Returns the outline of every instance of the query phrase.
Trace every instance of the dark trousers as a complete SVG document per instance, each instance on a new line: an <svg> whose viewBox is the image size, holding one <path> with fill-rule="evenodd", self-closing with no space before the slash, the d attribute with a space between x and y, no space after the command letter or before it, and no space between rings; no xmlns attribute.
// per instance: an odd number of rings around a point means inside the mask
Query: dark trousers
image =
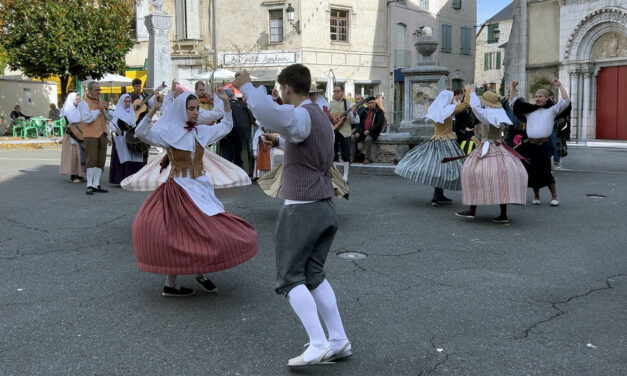
<svg viewBox="0 0 627 376"><path fill-rule="evenodd" d="M341 150L341 156L342 160L346 162L350 161L350 137L345 137L341 134L339 132L335 132L334 156L334 161L338 161L338 154Z"/></svg>
<svg viewBox="0 0 627 376"><path fill-rule="evenodd" d="M331 198L306 204L300 204L284 205L281 209L273 230L273 235L276 247L275 251L276 261L276 282L275 289L276 293L286 296L292 288L304 283L309 290L314 289L323 282L325 278L324 265L338 227L337 216L334 201Z"/></svg>

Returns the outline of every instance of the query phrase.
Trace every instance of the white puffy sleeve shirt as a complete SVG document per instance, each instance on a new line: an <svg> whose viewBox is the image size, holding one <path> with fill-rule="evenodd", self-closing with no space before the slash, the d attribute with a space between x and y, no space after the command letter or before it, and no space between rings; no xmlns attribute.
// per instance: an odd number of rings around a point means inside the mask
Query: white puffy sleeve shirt
<svg viewBox="0 0 627 376"><path fill-rule="evenodd" d="M556 104L549 108L542 108L527 114L526 115L527 119L526 128L527 134L529 138L544 138L548 137L552 134L555 117L566 109L570 103L570 99L560 99Z"/></svg>

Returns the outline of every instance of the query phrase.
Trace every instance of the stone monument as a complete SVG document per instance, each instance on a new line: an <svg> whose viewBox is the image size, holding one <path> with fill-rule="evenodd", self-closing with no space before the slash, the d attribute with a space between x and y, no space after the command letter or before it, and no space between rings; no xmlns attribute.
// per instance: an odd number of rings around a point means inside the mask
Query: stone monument
<svg viewBox="0 0 627 376"><path fill-rule="evenodd" d="M172 18L168 13L162 10L163 0L150 0L151 5L155 8L151 14L145 17L145 22L149 35L149 47L147 61L147 76L145 86L146 91L150 92L164 82L169 86L174 77L170 49L169 37L168 33L172 23Z"/></svg>
<svg viewBox="0 0 627 376"><path fill-rule="evenodd" d="M431 137L434 125L424 117L430 104L434 101L440 91L446 89L448 85L449 70L445 67L437 66L431 56L436 50L439 43L433 39L433 33L431 27L422 27L416 31L417 40L414 45L421 58L417 66L401 70L404 77L404 95L405 99L403 117L400 126L390 126L390 133L381 133L374 148L376 162L390 162L401 159L404 154L412 147Z"/></svg>
<svg viewBox="0 0 627 376"><path fill-rule="evenodd" d="M433 33L431 27L422 27L415 33L417 40L414 45L422 60L415 66L401 70L404 77L404 95L406 99L404 105L403 119L400 127L398 131L413 134L417 133L422 136L430 135L433 125L428 123L424 117L429 106L441 91L447 88L448 84L448 77L450 72L447 68L436 65L432 59L431 55L436 51L439 43L433 39Z"/></svg>

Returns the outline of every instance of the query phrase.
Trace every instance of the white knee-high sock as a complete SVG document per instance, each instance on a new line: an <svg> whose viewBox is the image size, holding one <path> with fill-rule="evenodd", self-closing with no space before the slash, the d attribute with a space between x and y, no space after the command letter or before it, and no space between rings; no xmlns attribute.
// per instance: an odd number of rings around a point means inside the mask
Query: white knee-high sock
<svg viewBox="0 0 627 376"><path fill-rule="evenodd" d="M87 182L86 180L87 187L93 187L94 169L95 168L87 168L86 170L86 174Z"/></svg>
<svg viewBox="0 0 627 376"><path fill-rule="evenodd" d="M323 319L329 334L329 340L344 340L347 338L337 306L336 298L333 289L326 279L316 288L310 291L315 301L319 312Z"/></svg>
<svg viewBox="0 0 627 376"><path fill-rule="evenodd" d="M304 284L292 288L288 294L289 301L294 311L297 315L305 328L309 337L310 345L303 354L304 360L308 362L312 361L320 356L321 354L329 345L319 319L316 304L311 294Z"/></svg>
<svg viewBox="0 0 627 376"><path fill-rule="evenodd" d="M93 185L94 187L98 187L100 184L100 178L103 170L99 168L94 168L94 178Z"/></svg>
<svg viewBox="0 0 627 376"><path fill-rule="evenodd" d="M166 277L165 286L170 287L175 287L176 283L177 275L167 275Z"/></svg>

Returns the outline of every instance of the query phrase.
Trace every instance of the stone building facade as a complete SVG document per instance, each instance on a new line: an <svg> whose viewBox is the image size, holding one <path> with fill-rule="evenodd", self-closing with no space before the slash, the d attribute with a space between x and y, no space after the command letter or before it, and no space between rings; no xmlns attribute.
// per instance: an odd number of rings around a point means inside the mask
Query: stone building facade
<svg viewBox="0 0 627 376"><path fill-rule="evenodd" d="M476 16L476 0L373 0L367 1L331 0L165 0L162 9L172 15L173 25L170 31L171 53L175 77L188 87L194 84L190 77L216 66L234 70L246 68L256 77L256 84L273 86L277 75L283 67L293 63L302 63L310 68L313 78L321 89L325 89L330 80L343 84L347 93L368 95L383 94L390 121L394 120L394 107L402 108L402 98L395 95L395 71L417 63L417 54L413 46L413 33L422 26L430 26L448 47L447 51L439 50L434 57L439 64L450 68L453 86L474 81L474 33L472 29ZM136 30L137 44L127 56L127 65L133 69L145 68L145 59L148 53L147 32L142 26L143 18L153 10L148 0L136 0ZM448 34L442 36L443 24L448 26ZM288 11L292 11L294 16L290 21Z"/></svg>
<svg viewBox="0 0 627 376"><path fill-rule="evenodd" d="M572 102L572 137L581 143L594 139L627 140L627 106L623 106L627 93L627 0L555 0L549 1L527 0L515 0L513 12L514 20L512 33L507 51L505 80L519 79L522 93L529 97L533 90L546 85L552 77L559 77L569 91Z"/></svg>
<svg viewBox="0 0 627 376"><path fill-rule="evenodd" d="M475 75L475 83L480 84L487 83L492 90L501 93L506 91L501 86L503 81L505 68L504 61L505 51L511 31L513 20L512 15L513 3L511 3L482 24L476 36Z"/></svg>

